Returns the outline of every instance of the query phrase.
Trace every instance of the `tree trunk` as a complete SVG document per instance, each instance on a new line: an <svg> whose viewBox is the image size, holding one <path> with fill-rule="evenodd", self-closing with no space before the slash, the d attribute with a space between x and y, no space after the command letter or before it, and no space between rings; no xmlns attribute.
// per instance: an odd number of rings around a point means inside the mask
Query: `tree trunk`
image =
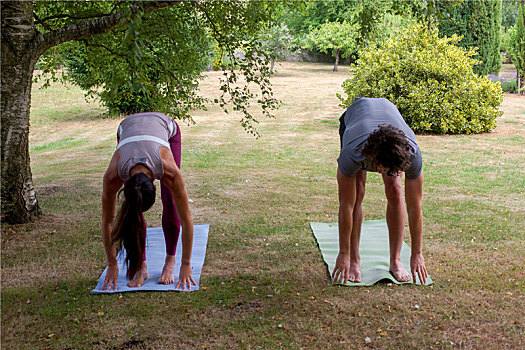
<svg viewBox="0 0 525 350"><path fill-rule="evenodd" d="M338 71L338 67L339 61L340 52L339 50L335 50L335 64L333 70L333 72L337 72Z"/></svg>
<svg viewBox="0 0 525 350"><path fill-rule="evenodd" d="M275 59L271 59L271 66L270 73L272 74L274 73Z"/></svg>
<svg viewBox="0 0 525 350"><path fill-rule="evenodd" d="M1 26L2 32L1 55L1 105L2 115L1 142L2 146L1 157L1 199L2 219L11 224L28 222L32 218L41 215L33 184L29 155L29 123L32 77L33 71L37 58L32 56L34 52L32 45L36 32L32 21L33 2L27 1L16 1L12 2L2 1Z"/></svg>
<svg viewBox="0 0 525 350"><path fill-rule="evenodd" d="M525 93L525 74L520 74L520 72L518 72L518 89L521 89L519 93L520 95L524 95Z"/></svg>

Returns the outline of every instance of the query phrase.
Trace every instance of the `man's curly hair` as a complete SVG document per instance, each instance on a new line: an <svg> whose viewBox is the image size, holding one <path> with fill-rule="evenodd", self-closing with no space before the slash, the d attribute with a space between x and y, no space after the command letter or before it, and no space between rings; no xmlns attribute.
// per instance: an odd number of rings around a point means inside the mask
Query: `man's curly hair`
<svg viewBox="0 0 525 350"><path fill-rule="evenodd" d="M387 174L391 176L400 171L404 171L410 166L413 149L410 145L406 136L403 131L391 125L380 125L379 128L370 134L364 147L361 154L371 162L372 167L376 168L380 165L388 169Z"/></svg>

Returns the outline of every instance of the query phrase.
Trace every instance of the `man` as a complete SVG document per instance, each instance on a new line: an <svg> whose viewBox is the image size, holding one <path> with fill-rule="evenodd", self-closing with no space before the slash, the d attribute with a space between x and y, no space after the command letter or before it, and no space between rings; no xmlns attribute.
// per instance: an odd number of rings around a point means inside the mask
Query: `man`
<svg viewBox="0 0 525 350"><path fill-rule="evenodd" d="M415 135L405 122L394 104L384 98L357 98L340 118L340 130L341 150L339 158L337 175L339 198L339 253L332 276L337 283L360 282L361 276L359 249L361 226L363 220L362 203L364 197L367 171L375 171L381 173L385 187L387 202L386 220L389 232L390 260L390 271L399 282L410 281L411 276L401 263L400 257L405 221L405 208L402 191L402 173L405 172L405 198L408 215L412 253L410 261L412 276L417 276L424 285L427 275L422 250L422 212L421 205L423 181L421 152L415 140Z"/></svg>

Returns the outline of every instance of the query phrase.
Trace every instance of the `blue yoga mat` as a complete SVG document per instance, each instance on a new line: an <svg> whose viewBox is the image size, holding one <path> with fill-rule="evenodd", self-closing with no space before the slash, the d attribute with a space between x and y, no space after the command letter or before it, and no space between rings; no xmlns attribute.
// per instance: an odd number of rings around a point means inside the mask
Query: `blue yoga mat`
<svg viewBox="0 0 525 350"><path fill-rule="evenodd" d="M182 250L181 234L177 244L175 270L175 282L169 285L159 284L158 281L164 265L166 253L165 248L165 244L163 232L161 227L147 228L146 239L146 259L148 266L149 277L142 286L133 288L126 286L129 281L126 277L126 269L124 265L124 254L118 255L119 273L117 284L117 291L100 291L106 275L107 267L100 277L96 286L90 293L95 294L118 293L127 292L152 291L182 291L182 288L176 289L175 287L178 281L178 274L180 269ZM192 274L197 286L192 285L190 290L186 289L185 291L195 291L199 289L200 277L205 258L208 237L209 225L194 225L194 236L191 262L192 268Z"/></svg>
<svg viewBox="0 0 525 350"><path fill-rule="evenodd" d="M361 282L357 282L337 283L348 286L370 286L375 284L380 281L386 281L398 284L407 284L414 283L413 279L407 282L398 282L389 271L389 245L388 228L385 220L369 220L362 223L360 242L361 274ZM332 274L339 251L339 240L338 223L310 223L314 235L317 241L330 275ZM411 251L409 246L403 242L401 250L401 262L410 274L410 259ZM426 280L426 285L431 285L433 282L429 275ZM418 277L416 284L422 284Z"/></svg>

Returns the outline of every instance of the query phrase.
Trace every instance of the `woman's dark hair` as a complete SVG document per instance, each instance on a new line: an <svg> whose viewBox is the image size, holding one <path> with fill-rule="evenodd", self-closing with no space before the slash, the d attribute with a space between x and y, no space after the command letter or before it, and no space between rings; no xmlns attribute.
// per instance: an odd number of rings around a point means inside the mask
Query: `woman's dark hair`
<svg viewBox="0 0 525 350"><path fill-rule="evenodd" d="M135 274L139 271L142 265L145 243L146 229L142 212L147 211L155 203L155 188L151 179L143 173L138 173L134 175L125 183L124 188L119 191L119 195L124 192L124 199L112 233L112 238L117 248L117 252L121 252L123 246L126 251L125 263L128 267L127 274L128 279L132 279Z"/></svg>
<svg viewBox="0 0 525 350"><path fill-rule="evenodd" d="M413 149L410 145L406 136L402 130L390 125L380 125L379 128L370 134L364 147L361 154L371 162L372 167L376 168L380 165L388 169L387 173L390 177L399 171L405 171L410 165Z"/></svg>

